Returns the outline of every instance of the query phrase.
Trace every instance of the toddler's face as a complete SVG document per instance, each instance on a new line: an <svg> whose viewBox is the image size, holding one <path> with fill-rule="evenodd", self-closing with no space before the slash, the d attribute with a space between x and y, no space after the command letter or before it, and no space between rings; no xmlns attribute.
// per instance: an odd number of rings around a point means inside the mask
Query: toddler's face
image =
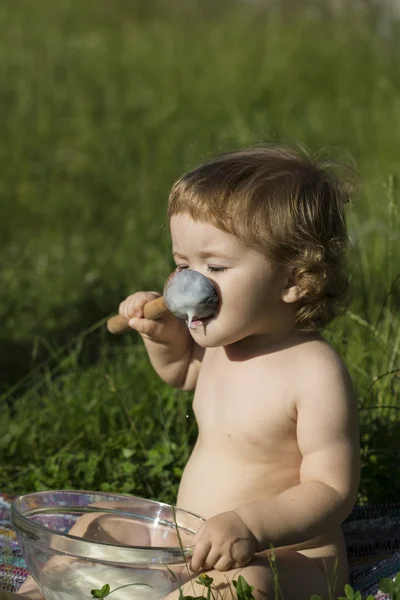
<svg viewBox="0 0 400 600"><path fill-rule="evenodd" d="M205 275L213 282L220 296L220 309L216 316L201 323L192 325L189 331L196 342L203 347L227 346L250 336L269 335L276 333L282 326L282 319L287 318L287 307L281 298L286 276L285 270L268 262L264 256L252 249L245 246L234 236L224 232L209 223L195 221L187 214L178 214L171 218L170 225L174 258L177 266L191 268Z"/></svg>

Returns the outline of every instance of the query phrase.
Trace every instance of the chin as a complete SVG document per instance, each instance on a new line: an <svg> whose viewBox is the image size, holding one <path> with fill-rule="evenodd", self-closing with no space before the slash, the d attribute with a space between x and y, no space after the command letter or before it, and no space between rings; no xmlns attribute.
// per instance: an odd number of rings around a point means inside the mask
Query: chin
<svg viewBox="0 0 400 600"><path fill-rule="evenodd" d="M195 333L190 332L193 339L198 345L204 348L210 348L219 347L224 345L223 343L219 343L214 337L205 335L199 335Z"/></svg>
<svg viewBox="0 0 400 600"><path fill-rule="evenodd" d="M204 348L217 348L222 347L226 344L223 343L213 342L205 340L206 341L197 342L198 344L199 345Z"/></svg>
<svg viewBox="0 0 400 600"><path fill-rule="evenodd" d="M236 337L229 335L231 336L223 335L222 331L220 333L213 328L209 328L206 324L205 328L201 326L194 329L189 328L189 332L196 343L200 346L204 348L211 348L222 347L227 346L234 343L238 341L241 337L240 335Z"/></svg>

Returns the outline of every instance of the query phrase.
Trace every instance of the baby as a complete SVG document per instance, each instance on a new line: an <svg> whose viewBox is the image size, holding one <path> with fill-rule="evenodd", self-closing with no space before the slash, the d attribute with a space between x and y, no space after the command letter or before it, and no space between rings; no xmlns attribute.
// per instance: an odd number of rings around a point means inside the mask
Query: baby
<svg viewBox="0 0 400 600"><path fill-rule="evenodd" d="M310 158L304 151L272 145L222 154L184 175L172 188L168 208L173 253L178 269L195 269L212 280L221 300L215 317L193 321L190 327L171 313L155 322L143 318L143 305L160 295L154 292L136 292L121 303L119 312L143 338L153 368L166 383L182 390L195 390L193 406L200 434L182 477L176 506L205 517L207 521L195 536L191 569L194 577L183 588L184 594L201 596L205 589L194 580L206 570L222 596L229 597L229 583L241 574L252 587L255 600L272 600L275 596L271 557L274 552L279 586L285 600L309 600L312 593L328 599L330 585L336 599L350 579L341 524L351 511L357 499L360 467L357 405L349 375L339 357L319 332L342 310L347 284L343 256L348 242L343 208L349 197L349 187L332 162ZM179 590L165 596L165 600L180 599Z"/></svg>

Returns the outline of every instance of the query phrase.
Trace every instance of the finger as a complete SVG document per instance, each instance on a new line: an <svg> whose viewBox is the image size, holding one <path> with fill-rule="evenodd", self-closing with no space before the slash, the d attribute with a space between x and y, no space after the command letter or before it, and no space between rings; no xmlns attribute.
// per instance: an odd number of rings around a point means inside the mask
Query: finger
<svg viewBox="0 0 400 600"><path fill-rule="evenodd" d="M143 316L143 308L146 303L158 298L161 294L154 291L148 292L138 292L132 295L127 297L124 301L120 303L119 308L119 314L127 320L134 317L139 317L139 318Z"/></svg>
<svg viewBox="0 0 400 600"><path fill-rule="evenodd" d="M139 316L137 313L136 302L134 298L128 298L120 304L119 309L119 314L124 318L127 320L135 316Z"/></svg>
<svg viewBox="0 0 400 600"><path fill-rule="evenodd" d="M194 547L200 538L204 530L204 525L202 525L197 531L192 538L191 543Z"/></svg>
<svg viewBox="0 0 400 600"><path fill-rule="evenodd" d="M242 567L248 564L251 560L254 554L254 552L248 551L242 551L244 552L237 553L233 552L232 558L233 562L233 567Z"/></svg>
<svg viewBox="0 0 400 600"><path fill-rule="evenodd" d="M216 562L213 566L213 568L219 571L224 571L228 570L237 566L232 559L228 556L221 556Z"/></svg>
<svg viewBox="0 0 400 600"><path fill-rule="evenodd" d="M190 567L193 572L199 571L202 567L204 562L210 551L211 547L211 542L200 542L196 544L194 549L192 559L191 557Z"/></svg>
<svg viewBox="0 0 400 600"><path fill-rule="evenodd" d="M130 316L143 317L144 313L144 305L159 297L161 294L154 292L145 292L137 298L134 307L134 314Z"/></svg>
<svg viewBox="0 0 400 600"><path fill-rule="evenodd" d="M126 301L124 301L120 303L118 312L123 318L127 319L127 305Z"/></svg>
<svg viewBox="0 0 400 600"><path fill-rule="evenodd" d="M162 323L142 318L138 318L129 319L128 323L131 328L135 330L142 335L145 335L151 338L155 338L160 335L164 326Z"/></svg>
<svg viewBox="0 0 400 600"><path fill-rule="evenodd" d="M214 568L214 565L220 560L222 556L220 551L216 551L212 549L211 549L204 561L202 567L207 570Z"/></svg>

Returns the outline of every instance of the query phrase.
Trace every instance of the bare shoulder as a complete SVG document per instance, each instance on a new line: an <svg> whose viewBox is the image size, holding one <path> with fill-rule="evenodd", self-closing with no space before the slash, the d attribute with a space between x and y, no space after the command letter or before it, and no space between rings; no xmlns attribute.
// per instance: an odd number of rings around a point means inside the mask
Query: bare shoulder
<svg viewBox="0 0 400 600"><path fill-rule="evenodd" d="M297 347L294 363L296 371L296 379L299 385L299 390L308 390L312 387L317 389L321 386L325 390L330 386L345 388L349 393L353 394L353 387L350 375L343 361L338 353L322 336L317 336L307 341Z"/></svg>

